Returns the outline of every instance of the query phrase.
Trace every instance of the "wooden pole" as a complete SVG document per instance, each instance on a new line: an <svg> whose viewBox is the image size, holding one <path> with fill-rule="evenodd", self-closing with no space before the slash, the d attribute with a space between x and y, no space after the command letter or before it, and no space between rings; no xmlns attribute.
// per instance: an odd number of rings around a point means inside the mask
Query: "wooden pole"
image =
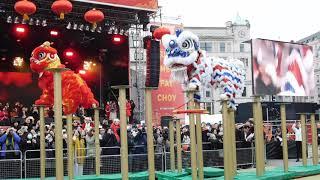
<svg viewBox="0 0 320 180"><path fill-rule="evenodd" d="M196 129L197 147L197 151L198 169L198 176L200 180L202 180L204 179L203 164L203 154L202 139L202 135L201 118L201 114L196 114ZM200 109L200 103L196 102L195 104L195 108L198 109Z"/></svg>
<svg viewBox="0 0 320 180"><path fill-rule="evenodd" d="M232 168L233 170L232 160L232 156L230 156L230 146L231 144L230 139L231 141L230 134L230 129L229 122L230 120L228 111L227 102L228 101L224 100L222 102L222 107L223 125L223 143L224 161L224 178L225 180L229 180L233 179L233 173Z"/></svg>
<svg viewBox="0 0 320 180"><path fill-rule="evenodd" d="M182 171L182 154L181 139L181 134L180 123L180 119L176 119L176 136L177 152L177 164L178 172L181 173Z"/></svg>
<svg viewBox="0 0 320 180"><path fill-rule="evenodd" d="M169 121L169 131L170 147L170 167L171 171L175 171L175 155L174 140L174 132L173 121L171 121L173 120Z"/></svg>
<svg viewBox="0 0 320 180"><path fill-rule="evenodd" d="M54 73L54 111L55 131L55 151L56 179L59 180L63 180L64 176L64 172L63 153L63 148L62 127L62 85L61 80L62 78L61 73L62 69L51 69Z"/></svg>
<svg viewBox="0 0 320 180"><path fill-rule="evenodd" d="M45 178L46 160L45 142L45 125L44 110L44 106L39 106L40 124L40 174L41 180L44 180Z"/></svg>
<svg viewBox="0 0 320 180"><path fill-rule="evenodd" d="M119 95L120 121L120 130L121 154L121 170L122 178L123 180L127 180L129 179L128 172L128 150L127 131L127 127L126 108L126 89L124 86L120 86L119 89Z"/></svg>
<svg viewBox="0 0 320 180"><path fill-rule="evenodd" d="M319 160L317 159L319 158L318 153L318 144L317 129L315 121L315 114L311 114L311 121L312 137L312 145L313 161L313 165L318 165Z"/></svg>
<svg viewBox="0 0 320 180"><path fill-rule="evenodd" d="M147 134L147 138L148 160L148 164L149 180L154 180L155 178L155 166L154 143L153 129L152 116L152 89L147 89L149 88L145 89L145 93L146 109L146 118Z"/></svg>
<svg viewBox="0 0 320 180"><path fill-rule="evenodd" d="M283 147L282 145L283 151L283 160L284 168L284 172L288 172L288 151L287 138L287 134L286 117L286 109L285 104L281 104L280 106L281 120L282 137L282 139Z"/></svg>
<svg viewBox="0 0 320 180"><path fill-rule="evenodd" d="M255 144L256 164L256 172L257 176L263 176L265 171L264 149L264 145L263 128L263 122L262 109L260 99L258 96L254 98L253 113L255 137Z"/></svg>
<svg viewBox="0 0 320 180"><path fill-rule="evenodd" d="M94 108L94 123L95 135L94 133L95 137L95 155L96 175L99 176L100 174L100 166L101 168L100 163L101 163L100 160L101 159L100 156L101 153L100 148L99 129L100 124L99 115L99 108Z"/></svg>
<svg viewBox="0 0 320 180"><path fill-rule="evenodd" d="M72 180L74 176L74 160L73 143L73 130L72 123L73 119L72 114L68 114L67 117L66 122L67 120L67 136L68 158L68 174L69 180Z"/></svg>
<svg viewBox="0 0 320 180"><path fill-rule="evenodd" d="M196 180L197 178L197 163L196 146L195 127L194 114L189 114L189 118L190 132L191 150L191 163L192 175L192 179ZM189 109L194 109L194 91L188 91L188 99L191 101L188 103Z"/></svg>
<svg viewBox="0 0 320 180"><path fill-rule="evenodd" d="M236 147L235 130L235 113L233 109L229 109L229 114L230 118L228 119L230 119L229 123L230 129L230 137L231 147L232 157L231 155L233 168L232 171L234 177L237 173L237 164Z"/></svg>
<svg viewBox="0 0 320 180"><path fill-rule="evenodd" d="M307 166L307 149L306 144L307 146L306 142L307 144L306 140L307 142L306 133L306 116L305 114L301 114L301 125L302 141L302 160L303 166Z"/></svg>

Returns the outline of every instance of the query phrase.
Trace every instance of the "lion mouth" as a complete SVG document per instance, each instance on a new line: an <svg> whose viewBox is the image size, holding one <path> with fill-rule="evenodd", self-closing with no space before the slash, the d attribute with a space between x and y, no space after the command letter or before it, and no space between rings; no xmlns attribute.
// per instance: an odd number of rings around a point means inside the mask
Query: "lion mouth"
<svg viewBox="0 0 320 180"><path fill-rule="evenodd" d="M185 65L177 63L175 64L174 64L170 67L173 69L178 69L185 68Z"/></svg>

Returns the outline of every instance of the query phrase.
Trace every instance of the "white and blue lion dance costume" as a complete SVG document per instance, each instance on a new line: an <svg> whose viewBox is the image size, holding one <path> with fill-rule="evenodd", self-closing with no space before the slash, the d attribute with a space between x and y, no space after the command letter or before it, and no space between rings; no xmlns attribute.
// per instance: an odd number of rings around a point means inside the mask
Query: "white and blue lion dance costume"
<svg viewBox="0 0 320 180"><path fill-rule="evenodd" d="M166 57L164 61L164 65L171 69L172 78L183 84L185 89L199 89L200 86L203 86L221 89L221 94L220 96L222 100L228 100L228 107L236 110L235 98L242 95L244 87L245 72L243 63L239 60L226 60L219 58L207 58L204 51L201 50L199 44L199 38L191 32L178 29L174 35L166 34L162 37L162 42L166 52Z"/></svg>

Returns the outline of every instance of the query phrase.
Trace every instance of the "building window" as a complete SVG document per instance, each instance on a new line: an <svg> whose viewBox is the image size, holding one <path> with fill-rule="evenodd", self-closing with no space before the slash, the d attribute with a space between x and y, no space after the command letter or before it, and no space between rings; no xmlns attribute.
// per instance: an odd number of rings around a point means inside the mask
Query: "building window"
<svg viewBox="0 0 320 180"><path fill-rule="evenodd" d="M221 42L220 45L220 52L225 52L226 48L226 46L224 42Z"/></svg>
<svg viewBox="0 0 320 180"><path fill-rule="evenodd" d="M240 44L240 52L244 52L244 48L245 48L244 44Z"/></svg>
<svg viewBox="0 0 320 180"><path fill-rule="evenodd" d="M246 97L247 93L246 91L246 87L244 87L242 95L242 97Z"/></svg>
<svg viewBox="0 0 320 180"><path fill-rule="evenodd" d="M213 107L212 104L213 103L206 103L206 110L210 113L208 114L213 114L213 108L211 107Z"/></svg>
<svg viewBox="0 0 320 180"><path fill-rule="evenodd" d="M211 95L210 91L206 91L206 97L211 97Z"/></svg>
<svg viewBox="0 0 320 180"><path fill-rule="evenodd" d="M212 42L200 42L200 47L203 51L204 50L208 52L212 52Z"/></svg>
<svg viewBox="0 0 320 180"><path fill-rule="evenodd" d="M247 65L248 67L248 58L240 58L240 59L246 67Z"/></svg>

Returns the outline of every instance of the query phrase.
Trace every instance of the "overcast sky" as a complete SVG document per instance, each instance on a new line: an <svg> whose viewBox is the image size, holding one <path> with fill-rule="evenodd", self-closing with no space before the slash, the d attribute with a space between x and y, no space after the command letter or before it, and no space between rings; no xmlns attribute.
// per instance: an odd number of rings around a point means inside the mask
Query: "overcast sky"
<svg viewBox="0 0 320 180"><path fill-rule="evenodd" d="M163 15L173 17L181 16L184 26L217 27L224 27L226 21L235 19L238 12L241 17L249 20L251 25L251 38L265 38L285 41L298 40L314 33L320 31L320 0L159 0L159 5L163 6Z"/></svg>

